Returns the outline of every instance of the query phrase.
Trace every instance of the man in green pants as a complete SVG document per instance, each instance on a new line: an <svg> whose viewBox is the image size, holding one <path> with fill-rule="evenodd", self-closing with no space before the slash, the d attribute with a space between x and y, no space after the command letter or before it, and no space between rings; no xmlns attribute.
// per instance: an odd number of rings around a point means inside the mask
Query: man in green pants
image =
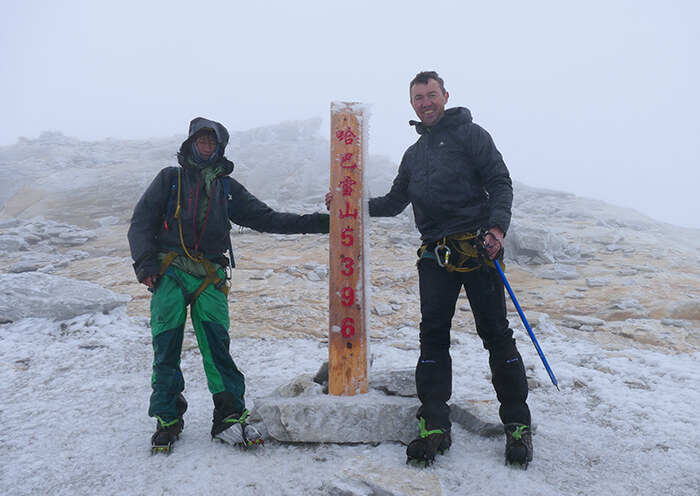
<svg viewBox="0 0 700 496"><path fill-rule="evenodd" d="M281 233L328 233L329 214L319 213L304 215L276 212L255 197L230 175L235 165L223 155L230 136L224 126L217 122L199 117L191 120L188 137L182 144L177 155L179 166L162 169L136 205L128 234L128 238L137 278L153 292L151 303L151 323L154 357L149 415L157 419L157 429L151 439L153 451L169 451L182 430L187 403L183 395L184 379L179 365L188 305L202 358L209 388L213 396L214 408L211 437L230 444L248 446L263 444L263 440L257 429L245 421L248 415L244 402L245 383L229 352L229 320L227 296L228 290L226 268L230 263L225 254L230 246L230 222L262 232Z"/></svg>

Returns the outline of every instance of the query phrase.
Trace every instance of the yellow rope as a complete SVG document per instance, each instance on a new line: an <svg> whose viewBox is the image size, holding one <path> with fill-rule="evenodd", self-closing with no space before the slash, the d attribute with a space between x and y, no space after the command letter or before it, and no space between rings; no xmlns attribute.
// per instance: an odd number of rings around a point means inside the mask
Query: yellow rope
<svg viewBox="0 0 700 496"><path fill-rule="evenodd" d="M182 222L180 218L181 206L181 169L178 167L178 176L177 205L174 217L178 222L181 245L186 256L195 262L203 265L207 274L201 285L197 289L191 296L191 301L194 302L197 298L206 288L209 284L213 284L218 289L228 296L228 286L224 284L225 280L218 277L211 263L204 257L202 253L196 253L194 257L188 250L185 244L182 228ZM177 255L175 252L170 252L165 258L161 267L161 273L164 273L167 268Z"/></svg>

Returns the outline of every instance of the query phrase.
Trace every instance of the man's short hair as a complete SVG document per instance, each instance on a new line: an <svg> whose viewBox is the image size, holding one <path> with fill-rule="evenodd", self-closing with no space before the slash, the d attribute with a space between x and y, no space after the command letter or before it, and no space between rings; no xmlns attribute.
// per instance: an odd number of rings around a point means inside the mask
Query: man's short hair
<svg viewBox="0 0 700 496"><path fill-rule="evenodd" d="M437 81L443 94L445 94L446 90L444 84L444 80L440 77L436 71L423 71L418 73L410 83L409 89L409 93L415 84L428 84L429 80L433 79Z"/></svg>

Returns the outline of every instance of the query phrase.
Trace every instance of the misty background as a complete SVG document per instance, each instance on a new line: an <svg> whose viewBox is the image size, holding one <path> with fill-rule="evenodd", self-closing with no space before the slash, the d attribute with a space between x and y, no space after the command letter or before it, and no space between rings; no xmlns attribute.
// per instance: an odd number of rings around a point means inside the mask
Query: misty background
<svg viewBox="0 0 700 496"><path fill-rule="evenodd" d="M415 117L409 104L408 83L419 70L438 70L450 93L449 106L466 106L493 136L515 180L534 186L561 190L631 208L663 221L686 227L700 228L696 193L699 176L700 63L699 4L691 1L594 1L576 5L560 2L383 1L211 2L198 5L182 1L31 1L3 3L3 28L0 32L0 147L16 143L19 137L36 138L44 131L58 131L81 140L138 139L184 135L190 119L198 115L221 121L232 132L293 120L322 117L321 135L327 135L330 102L355 101L371 105L369 150L371 155L384 155L396 162L417 136L407 122Z"/></svg>

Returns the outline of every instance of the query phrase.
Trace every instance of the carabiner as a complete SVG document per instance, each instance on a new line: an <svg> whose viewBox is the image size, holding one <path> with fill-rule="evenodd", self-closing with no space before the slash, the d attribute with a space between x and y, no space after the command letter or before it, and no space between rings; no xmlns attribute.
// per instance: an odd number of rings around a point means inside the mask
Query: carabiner
<svg viewBox="0 0 700 496"><path fill-rule="evenodd" d="M436 245L434 252L437 262L440 267L444 267L448 265L451 252L451 250L448 246L444 245ZM440 249L444 249L445 251L444 264L441 258L439 251Z"/></svg>

